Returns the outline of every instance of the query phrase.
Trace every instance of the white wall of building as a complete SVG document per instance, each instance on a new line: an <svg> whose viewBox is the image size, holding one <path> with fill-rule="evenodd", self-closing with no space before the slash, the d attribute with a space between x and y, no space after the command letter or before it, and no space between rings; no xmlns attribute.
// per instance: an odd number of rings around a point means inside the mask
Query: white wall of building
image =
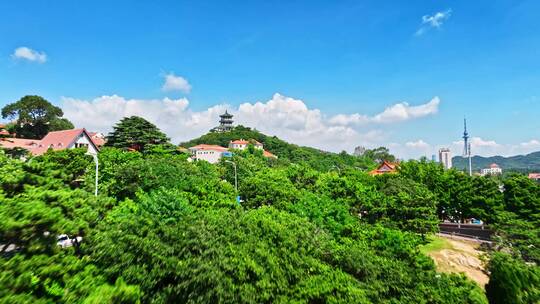
<svg viewBox="0 0 540 304"><path fill-rule="evenodd" d="M192 158L196 160L203 160L213 164L217 163L221 159L223 152L223 151L207 149L200 149L196 150L194 149L190 149L190 150L192 154Z"/></svg>
<svg viewBox="0 0 540 304"><path fill-rule="evenodd" d="M97 154L98 150L89 142L91 141L89 137L83 132L79 136L75 142L74 142L68 147L66 147L70 149L72 148L83 147L87 147L88 151L88 153L93 154Z"/></svg>
<svg viewBox="0 0 540 304"><path fill-rule="evenodd" d="M247 144L243 144L231 143L229 146L229 148L241 150L243 150L247 148Z"/></svg>
<svg viewBox="0 0 540 304"><path fill-rule="evenodd" d="M485 168L481 170L481 174L484 175L498 175L502 174L502 169L500 167L496 167L494 168Z"/></svg>
<svg viewBox="0 0 540 304"><path fill-rule="evenodd" d="M235 143L231 142L230 144L229 142L229 148L234 149L243 150L247 148L249 144L250 143ZM256 143L255 145L254 143L254 148L261 150L263 150L263 145L260 143Z"/></svg>
<svg viewBox="0 0 540 304"><path fill-rule="evenodd" d="M439 150L439 162L443 164L444 169L448 169L452 168L452 157L450 149L446 148L443 148Z"/></svg>

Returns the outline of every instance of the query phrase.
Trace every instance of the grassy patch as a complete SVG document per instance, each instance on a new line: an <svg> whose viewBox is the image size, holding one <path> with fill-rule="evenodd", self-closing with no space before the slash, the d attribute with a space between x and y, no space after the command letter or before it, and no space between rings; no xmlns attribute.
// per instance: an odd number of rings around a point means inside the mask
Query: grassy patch
<svg viewBox="0 0 540 304"><path fill-rule="evenodd" d="M426 255L431 252L443 250L441 249L452 249L452 246L448 240L444 238L436 236L433 236L429 238L432 240L428 243L424 245L420 246L419 250L424 254L426 254Z"/></svg>

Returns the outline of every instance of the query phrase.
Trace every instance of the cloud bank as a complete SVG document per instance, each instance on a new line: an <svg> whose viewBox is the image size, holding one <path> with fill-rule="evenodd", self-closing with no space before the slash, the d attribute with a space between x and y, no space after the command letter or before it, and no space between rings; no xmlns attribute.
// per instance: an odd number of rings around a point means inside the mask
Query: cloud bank
<svg viewBox="0 0 540 304"><path fill-rule="evenodd" d="M534 139L521 143L507 144L498 143L494 140L487 140L480 137L470 137L472 155L479 155L487 157L496 155L505 156L523 155L540 150L540 140ZM452 156L461 156L463 152L464 140L455 141L449 144L433 143L429 143L420 138L416 140L408 141L404 144L396 143L391 143L387 145L391 150L393 152L400 156L405 158L412 157L416 158L420 156L425 156L431 159L431 155L438 155L438 150L443 147L450 148Z"/></svg>
<svg viewBox="0 0 540 304"><path fill-rule="evenodd" d="M167 98L159 99L128 99L119 95L103 96L90 100L83 100L66 97L62 98L64 114L78 127L84 127L93 131L109 132L114 124L124 117L133 115L142 116L159 127L176 143L188 140L203 134L218 124L219 117L226 109L234 115L235 123L251 127L270 135L274 135L296 144L311 146L330 151L352 150L357 144L369 147L385 144L387 134L378 127L384 124L396 123L419 118L437 113L440 100L436 97L422 105L412 106L404 102L395 104L372 116L357 113L327 116L318 109L310 109L304 101L276 93L269 100L262 102L247 102L235 107L224 104L216 105L201 111L194 111L189 106L189 102L186 98L174 99Z"/></svg>
<svg viewBox="0 0 540 304"><path fill-rule="evenodd" d="M360 113L327 115L318 109L309 108L303 100L275 93L268 101L246 102L236 107L221 103L199 111L193 111L187 98L172 99L168 98L158 99L130 99L116 95L98 97L91 100L84 100L66 97L62 98L64 114L78 127L84 127L89 130L107 133L112 130L112 126L124 117L135 115L143 117L156 125L170 137L173 143L179 143L203 135L218 124L219 117L226 109L234 115L235 123L254 128L268 135L275 135L290 142L336 152L344 150L352 152L355 146L364 146L370 148L384 145L401 158L417 158L421 156L431 157L442 147L449 147L454 155L461 155L463 148L463 140L449 143L433 143L421 138L413 138L400 143L392 142L388 130L393 124L397 127L401 123L437 114L441 100L436 96L424 104L412 105L405 102L396 103L387 107L380 112L370 115ZM502 144L490 139L471 137L472 154L487 156L524 154L540 150L540 140L535 139L515 144Z"/></svg>

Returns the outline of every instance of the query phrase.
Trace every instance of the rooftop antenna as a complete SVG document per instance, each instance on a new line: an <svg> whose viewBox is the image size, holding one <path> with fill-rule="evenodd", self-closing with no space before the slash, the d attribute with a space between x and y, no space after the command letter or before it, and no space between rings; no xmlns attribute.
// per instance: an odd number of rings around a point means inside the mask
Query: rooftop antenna
<svg viewBox="0 0 540 304"><path fill-rule="evenodd" d="M469 141L469 135L467 131L467 127L466 118L464 118L464 134L463 132L464 148L463 157L469 158L468 159L468 167L469 175L472 176L472 167L471 148L471 144Z"/></svg>

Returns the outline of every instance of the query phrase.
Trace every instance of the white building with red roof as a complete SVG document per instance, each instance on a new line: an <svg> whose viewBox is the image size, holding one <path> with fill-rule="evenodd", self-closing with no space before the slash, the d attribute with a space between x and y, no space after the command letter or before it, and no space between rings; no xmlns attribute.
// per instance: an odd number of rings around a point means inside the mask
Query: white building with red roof
<svg viewBox="0 0 540 304"><path fill-rule="evenodd" d="M528 176L528 178L535 181L540 182L540 173L529 173Z"/></svg>
<svg viewBox="0 0 540 304"><path fill-rule="evenodd" d="M248 140L240 139L238 140L234 140L229 142L229 147L230 149L234 149L243 150L247 148L249 144L253 144L253 146L257 149L263 150L263 144L255 140Z"/></svg>
<svg viewBox="0 0 540 304"><path fill-rule="evenodd" d="M88 132L84 129L73 129L71 130L66 130L49 132L45 137L40 140L13 138L2 138L0 141L0 147L9 149L16 148L23 148L29 151L33 155L42 155L50 149L57 151L58 150L77 148L86 148L90 154L97 154L99 150L96 144L92 140Z"/></svg>
<svg viewBox="0 0 540 304"><path fill-rule="evenodd" d="M243 150L247 148L247 147L250 143L249 141L242 139L238 139L240 140L234 140L229 142L229 147L230 149L234 149Z"/></svg>
<svg viewBox="0 0 540 304"><path fill-rule="evenodd" d="M228 149L217 145L199 144L188 149L191 154L191 160L203 160L213 164L219 162L224 153L228 153Z"/></svg>
<svg viewBox="0 0 540 304"><path fill-rule="evenodd" d="M88 133L95 145L99 148L105 145L106 141L106 138L104 134L100 132L88 132Z"/></svg>
<svg viewBox="0 0 540 304"><path fill-rule="evenodd" d="M249 140L239 139L241 140L234 140L229 142L229 149L233 149L244 150L251 144L253 145L255 149L262 150L263 152L263 156L270 158L277 158L277 156L273 154L268 151L264 150L264 148L263 144L253 139Z"/></svg>
<svg viewBox="0 0 540 304"><path fill-rule="evenodd" d="M229 149L243 150L247 148L249 144L253 144L256 149L262 150L264 156L268 158L278 158L275 155L263 149L263 145L255 140L248 141L242 139L238 140L230 141L228 149L224 147L216 145L200 144L192 147L188 149L191 155L190 160L204 160L208 162L213 164L218 162L224 156L231 156L232 154Z"/></svg>
<svg viewBox="0 0 540 304"><path fill-rule="evenodd" d="M502 170L496 163L492 163L488 168L485 168L481 170L481 174L482 176L489 175L498 175L502 174Z"/></svg>

